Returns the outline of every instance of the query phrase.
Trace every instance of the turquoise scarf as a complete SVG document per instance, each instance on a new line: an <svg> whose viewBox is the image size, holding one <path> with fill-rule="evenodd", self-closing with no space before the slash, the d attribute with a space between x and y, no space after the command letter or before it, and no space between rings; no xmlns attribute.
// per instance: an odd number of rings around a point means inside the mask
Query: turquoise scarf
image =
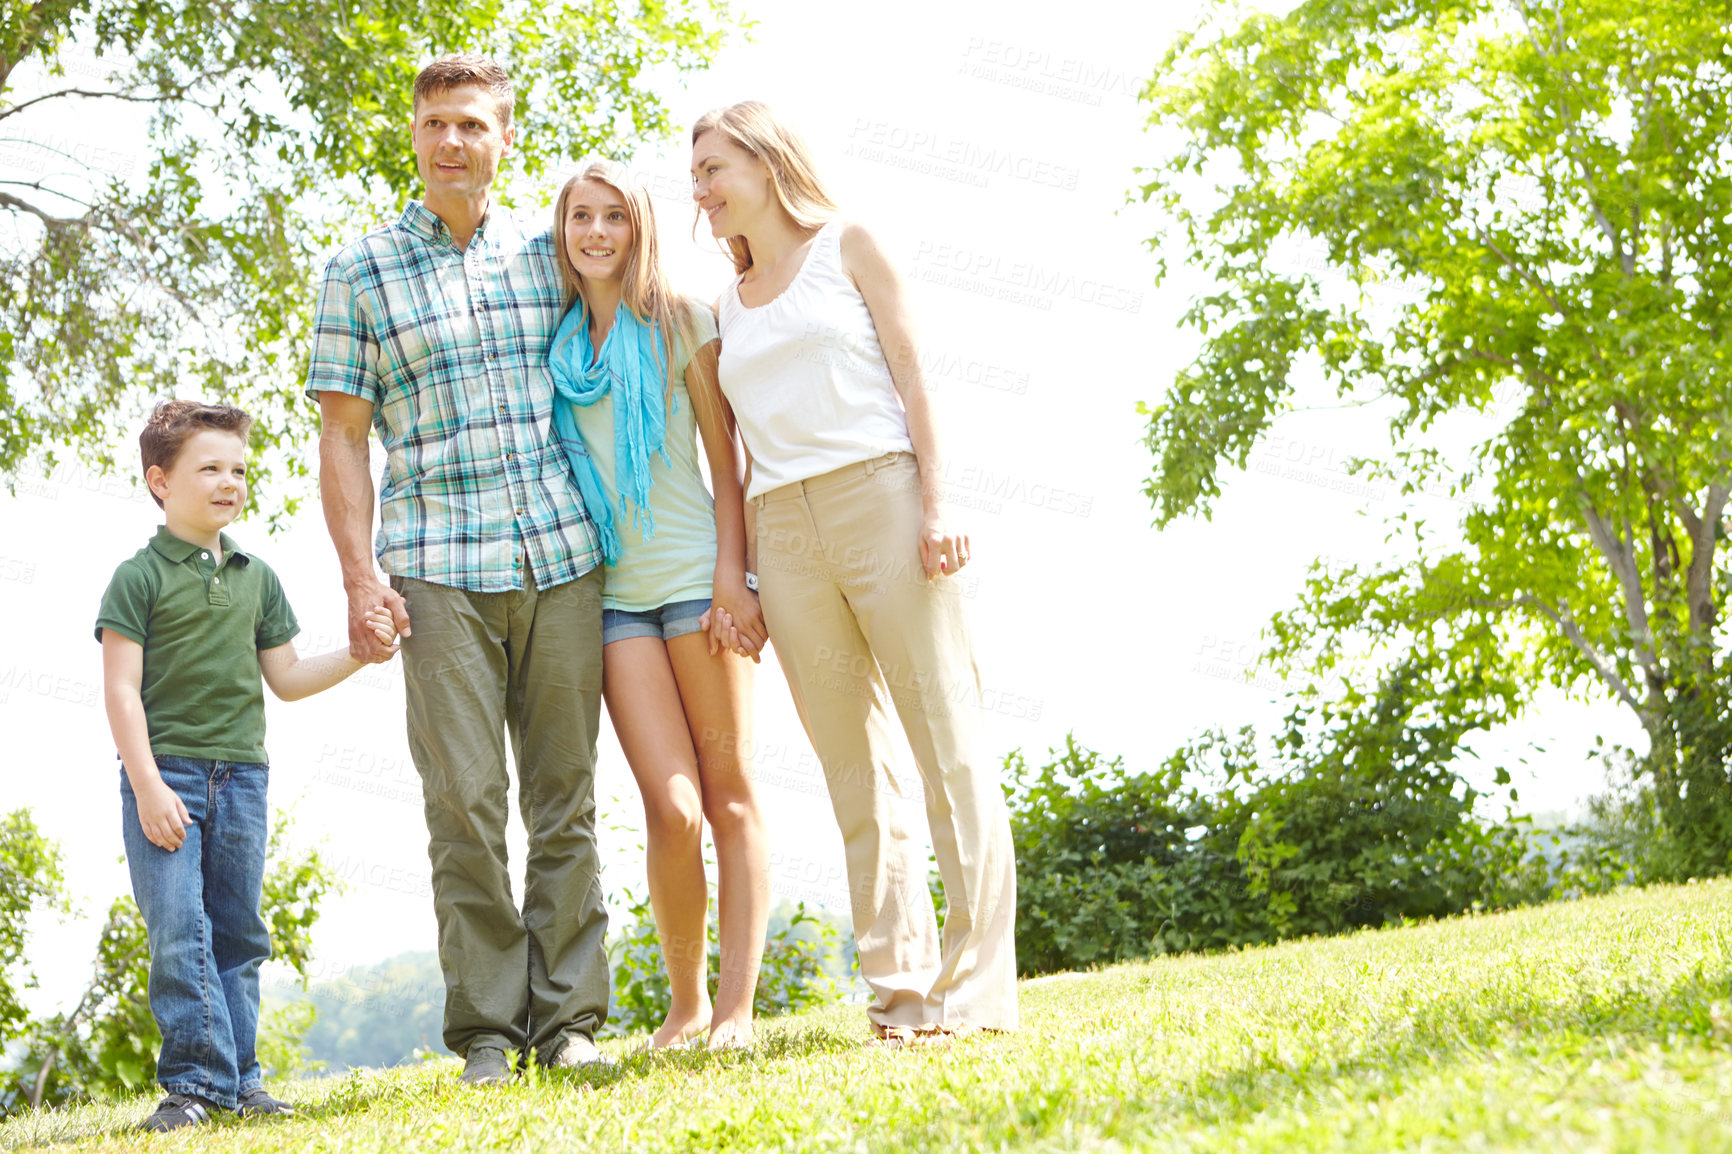
<svg viewBox="0 0 1732 1154"><path fill-rule="evenodd" d="M554 405L554 426L588 510L597 526L607 564L617 563L621 548L612 508L608 507L594 462L583 446L570 405L590 407L612 391L614 398L615 479L622 519L629 514L644 539L654 537L654 522L649 503L651 454L660 453L667 466L672 467L665 446L667 407L664 398L667 377L657 325L641 319L621 302L598 356L593 348L586 306L581 297L560 322L550 352L550 364L558 399L568 403Z"/></svg>

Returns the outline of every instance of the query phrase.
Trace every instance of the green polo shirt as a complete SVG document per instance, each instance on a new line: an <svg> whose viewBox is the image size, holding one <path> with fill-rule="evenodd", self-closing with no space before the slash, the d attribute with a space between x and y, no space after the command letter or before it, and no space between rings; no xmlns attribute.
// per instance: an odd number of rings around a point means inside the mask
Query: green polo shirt
<svg viewBox="0 0 1732 1154"><path fill-rule="evenodd" d="M219 565L207 550L176 537L164 525L147 546L119 566L103 597L95 631L98 642L107 628L144 646L142 698L152 754L244 762L265 762L265 716L259 652L289 642L300 629L274 572L263 562L239 550L226 534L220 536L222 560Z"/></svg>

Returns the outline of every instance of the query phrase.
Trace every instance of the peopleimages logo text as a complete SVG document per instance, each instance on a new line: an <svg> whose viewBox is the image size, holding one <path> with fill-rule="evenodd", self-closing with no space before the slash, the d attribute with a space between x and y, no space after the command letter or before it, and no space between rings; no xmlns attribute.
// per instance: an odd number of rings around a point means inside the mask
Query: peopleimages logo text
<svg viewBox="0 0 1732 1154"><path fill-rule="evenodd" d="M892 154L905 154L983 177L999 176L1068 191L1076 189L1080 173L1077 168L995 147L990 148L931 129L909 127L881 120L857 118L850 134L850 155L888 163Z"/></svg>
<svg viewBox="0 0 1732 1154"><path fill-rule="evenodd" d="M965 247L922 240L916 248L915 264L964 278L977 284L1001 286L1023 295L1045 299L1060 298L1117 311L1139 313L1144 293L1061 269L1055 269L1024 261L1008 261L997 255ZM921 281L933 278L916 274Z"/></svg>

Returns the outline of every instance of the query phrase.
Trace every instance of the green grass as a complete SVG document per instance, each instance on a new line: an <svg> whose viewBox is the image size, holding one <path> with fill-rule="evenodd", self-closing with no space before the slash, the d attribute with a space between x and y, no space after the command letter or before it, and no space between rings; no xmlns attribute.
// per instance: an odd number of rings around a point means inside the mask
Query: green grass
<svg viewBox="0 0 1732 1154"><path fill-rule="evenodd" d="M943 1049L893 1053L871 1045L860 1008L840 1008L761 1022L762 1045L750 1055L633 1056L611 1073L545 1076L476 1092L458 1087L456 1061L280 1086L302 1116L280 1123L226 1119L208 1130L145 1139L128 1131L153 1100L40 1113L0 1125L0 1144L75 1143L89 1149L332 1150L714 1150L747 1148L935 1151L977 1149L1271 1151L1344 1150L1732 1151L1732 882L1669 888L1221 955L1180 957L1025 983L1021 1034L976 1037Z"/></svg>

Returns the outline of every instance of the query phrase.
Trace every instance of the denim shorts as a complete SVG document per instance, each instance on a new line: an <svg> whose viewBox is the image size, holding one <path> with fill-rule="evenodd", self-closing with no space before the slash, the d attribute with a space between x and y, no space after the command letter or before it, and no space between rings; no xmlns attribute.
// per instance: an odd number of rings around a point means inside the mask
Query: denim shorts
<svg viewBox="0 0 1732 1154"><path fill-rule="evenodd" d="M708 597L667 603L656 609L638 612L603 608L602 617L603 645L633 637L657 637L665 641L700 631L699 619L710 607L712 601Z"/></svg>

